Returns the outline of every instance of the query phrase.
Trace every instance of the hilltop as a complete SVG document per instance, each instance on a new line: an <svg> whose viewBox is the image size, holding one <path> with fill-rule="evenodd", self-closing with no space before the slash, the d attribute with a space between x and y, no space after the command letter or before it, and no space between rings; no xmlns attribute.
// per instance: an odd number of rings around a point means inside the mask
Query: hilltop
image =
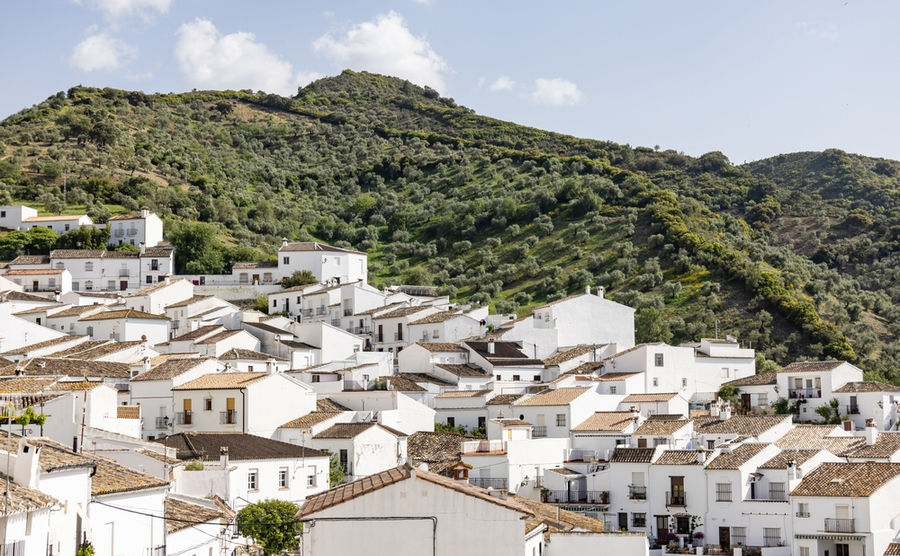
<svg viewBox="0 0 900 556"><path fill-rule="evenodd" d="M799 359L832 357L856 362L873 378L900 383L900 309L900 260L897 247L900 236L900 163L837 151L787 154L737 167L718 151L695 158L680 153L571 137L481 116L434 91L397 78L349 71L311 83L292 98L248 91L208 91L152 95L106 88L74 87L0 122L0 205L19 201L46 211L88 212L96 222L147 205L166 219L168 239L177 246L179 271L220 273L236 261L272 258L282 237L300 241L312 239L369 252L373 283L433 284L456 299L492 304L497 311L518 312L591 286L604 285L609 297L637 308L638 340L691 341L716 333L736 335L759 351L758 368L767 369ZM0 256L14 256L17 248L0 240ZM64 180L68 205L62 205Z"/></svg>

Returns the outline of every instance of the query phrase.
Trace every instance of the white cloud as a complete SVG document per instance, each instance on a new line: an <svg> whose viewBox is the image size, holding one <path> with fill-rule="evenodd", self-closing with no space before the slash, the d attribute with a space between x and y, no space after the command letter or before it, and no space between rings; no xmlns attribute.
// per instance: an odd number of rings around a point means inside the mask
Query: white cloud
<svg viewBox="0 0 900 556"><path fill-rule="evenodd" d="M802 21L795 26L803 35L825 40L835 40L838 36L836 24L830 23L812 22Z"/></svg>
<svg viewBox="0 0 900 556"><path fill-rule="evenodd" d="M167 13L174 0L89 0L89 4L94 8L105 13L109 19L116 20L134 16L138 16L146 20L151 19L154 15Z"/></svg>
<svg viewBox="0 0 900 556"><path fill-rule="evenodd" d="M345 68L369 71L405 78L418 84L430 86L440 91L445 87L444 75L450 71L448 64L431 47L424 37L416 37L410 33L402 16L392 11L385 15L380 15L371 21L354 25L345 36L335 39L328 33L313 42L314 49Z"/></svg>
<svg viewBox="0 0 900 556"><path fill-rule="evenodd" d="M535 87L533 91L526 95L533 103L538 104L555 106L572 105L577 104L583 101L585 97L578 88L577 85L567 80L559 78L547 79L539 78L535 80Z"/></svg>
<svg viewBox="0 0 900 556"><path fill-rule="evenodd" d="M74 48L68 62L73 66L84 71L111 71L117 69L135 57L137 53L137 49L120 40L103 33L88 36Z"/></svg>
<svg viewBox="0 0 900 556"><path fill-rule="evenodd" d="M298 87L322 76L315 73L295 73L291 64L272 52L263 44L257 41L253 33L241 32L222 35L211 21L197 18L194 22L183 24L177 32L179 38L175 48L175 55L179 62L181 70L192 86L200 88L231 89L251 89L286 95L294 95Z"/></svg>
<svg viewBox="0 0 900 556"><path fill-rule="evenodd" d="M153 73L149 71L141 73L133 73L129 72L125 74L126 79L133 81L137 81L152 80L153 76Z"/></svg>
<svg viewBox="0 0 900 556"><path fill-rule="evenodd" d="M512 91L517 83L507 76L501 75L498 79L493 82L489 87L489 91Z"/></svg>
<svg viewBox="0 0 900 556"><path fill-rule="evenodd" d="M335 14L331 11L329 10L325 10L327 11L323 11L320 15L322 17L329 18L333 18Z"/></svg>

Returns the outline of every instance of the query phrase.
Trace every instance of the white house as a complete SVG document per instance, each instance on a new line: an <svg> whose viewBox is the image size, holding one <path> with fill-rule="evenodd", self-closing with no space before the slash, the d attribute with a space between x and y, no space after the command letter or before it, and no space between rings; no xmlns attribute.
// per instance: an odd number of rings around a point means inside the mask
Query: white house
<svg viewBox="0 0 900 556"><path fill-rule="evenodd" d="M406 459L406 442L408 435L394 429L370 421L368 422L337 423L313 436L309 442L310 446L337 455L339 463L348 479L353 480L375 474L403 463Z"/></svg>
<svg viewBox="0 0 900 556"><path fill-rule="evenodd" d="M164 281L144 287L125 297L125 304L127 308L160 315L166 315L166 307L175 303L193 298L193 285L188 281L183 279L173 280L164 279Z"/></svg>
<svg viewBox="0 0 900 556"><path fill-rule="evenodd" d="M486 429L489 414L485 402L494 395L493 390L459 390L455 391L447 391L434 396L434 408L436 412L435 418L437 423L445 423L451 427L464 426L467 430Z"/></svg>
<svg viewBox="0 0 900 556"><path fill-rule="evenodd" d="M278 278L290 277L296 271L307 270L311 271L318 281L322 283L333 281L341 284L359 280L364 283L368 280L367 257L365 253L339 248L314 242L290 243L284 238L278 253Z"/></svg>
<svg viewBox="0 0 900 556"><path fill-rule="evenodd" d="M865 429L867 422L873 422L879 430L886 431L893 429L898 417L897 401L900 400L900 387L875 381L852 381L834 389L833 393L840 403L840 411L842 415L847 415L857 430Z"/></svg>
<svg viewBox="0 0 900 556"><path fill-rule="evenodd" d="M90 227L94 226L93 222L88 215L80 214L82 215L62 215L40 216L30 216L22 219L21 229L24 231L34 228L48 228L61 235L69 231L77 229L85 226Z"/></svg>
<svg viewBox="0 0 900 556"><path fill-rule="evenodd" d="M577 387L548 390L531 397L520 399L513 404L512 411L520 415L519 418L534 425L533 432L533 438L568 438L570 428L585 421L588 417L594 413L598 396L594 389Z"/></svg>
<svg viewBox="0 0 900 556"><path fill-rule="evenodd" d="M771 412L771 403L778 399L779 395L777 380L777 374L774 370L729 381L722 385L732 386L738 389L739 400L737 409L744 413L764 413Z"/></svg>
<svg viewBox="0 0 900 556"><path fill-rule="evenodd" d="M151 212L147 206L141 208L140 213L134 213L110 217L107 225L110 230L110 237L109 244L115 246L126 244L137 246L156 247L163 239L163 222L156 214Z"/></svg>
<svg viewBox="0 0 900 556"><path fill-rule="evenodd" d="M71 274L65 269L58 269L48 268L46 269L38 269L20 270L14 269L5 271L3 275L6 279L13 281L14 283L23 287L23 291L28 292L45 292L66 293L72 290L73 283Z"/></svg>
<svg viewBox="0 0 900 556"><path fill-rule="evenodd" d="M23 227L23 222L29 218L36 217L39 212L35 209L21 205L13 205L11 206L0 206L0 227L10 230L20 230L25 231L32 226Z"/></svg>
<svg viewBox="0 0 900 556"><path fill-rule="evenodd" d="M799 419L809 421L818 420L818 415L814 412L817 408L828 404L829 400L834 397L834 391L847 383L863 381L863 371L850 363L839 361L808 361L792 363L777 371L777 384L780 395L787 398L792 402L799 402Z"/></svg>
<svg viewBox="0 0 900 556"><path fill-rule="evenodd" d="M145 341L151 346L166 342L169 336L170 320L165 316L132 309L112 310L81 317L75 322L74 333L89 336L93 339L112 339L118 341L129 341L140 340Z"/></svg>
<svg viewBox="0 0 900 556"><path fill-rule="evenodd" d="M410 341L428 342L433 341L438 342L458 342L466 338L479 337L483 334L484 327L480 322L465 314L450 312L439 312L411 321L407 325Z"/></svg>
<svg viewBox="0 0 900 556"><path fill-rule="evenodd" d="M587 452L599 460L608 461L615 447L627 445L629 437L638 426L639 415L630 411L604 411L594 413L571 429L571 441L572 449Z"/></svg>
<svg viewBox="0 0 900 556"><path fill-rule="evenodd" d="M435 411L398 391L380 390L367 390L365 391L346 391L329 395L329 399L336 403L353 411L359 412L364 418L362 420L374 420L387 427L398 430L408 435L421 431L434 431Z"/></svg>
<svg viewBox="0 0 900 556"><path fill-rule="evenodd" d="M640 447L654 447L658 445L666 445L673 449L684 449L690 447L693 433L693 423L682 415L663 415L650 415L632 434L632 443Z"/></svg>
<svg viewBox="0 0 900 556"><path fill-rule="evenodd" d="M196 554L218 554L226 550L231 540L226 528L230 527L236 513L219 499L198 498L169 494L166 505L166 516L167 526L166 549L170 554L183 554L192 551Z"/></svg>

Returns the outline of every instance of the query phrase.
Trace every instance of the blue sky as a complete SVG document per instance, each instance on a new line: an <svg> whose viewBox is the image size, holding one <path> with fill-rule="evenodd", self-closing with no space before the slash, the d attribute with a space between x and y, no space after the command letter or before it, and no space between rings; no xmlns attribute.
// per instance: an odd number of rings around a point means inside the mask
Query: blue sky
<svg viewBox="0 0 900 556"><path fill-rule="evenodd" d="M872 156L900 159L900 65L900 2L811 0L735 2L600 1L568 2L411 0L354 2L189 0L38 0L0 4L3 88L0 94L0 118L77 84L160 92L179 92L192 89L243 88L289 94L312 79L336 74L345 68L397 75L434 88L481 114L578 136L681 151L694 156L721 149L735 164L789 152L837 148Z"/></svg>

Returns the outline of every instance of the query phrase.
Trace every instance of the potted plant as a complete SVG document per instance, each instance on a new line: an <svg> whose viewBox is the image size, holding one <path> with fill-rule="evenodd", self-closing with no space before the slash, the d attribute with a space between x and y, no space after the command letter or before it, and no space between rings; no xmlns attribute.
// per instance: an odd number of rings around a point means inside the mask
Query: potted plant
<svg viewBox="0 0 900 556"><path fill-rule="evenodd" d="M703 540L705 536L703 532L701 531L695 531L693 534L694 544L698 546L700 546L703 544Z"/></svg>
<svg viewBox="0 0 900 556"><path fill-rule="evenodd" d="M77 547L75 555L78 556L93 556L94 552L94 548L90 542L86 541Z"/></svg>
<svg viewBox="0 0 900 556"><path fill-rule="evenodd" d="M540 493L541 498L542 502L547 503L549 499L550 494L550 490L544 487L542 487Z"/></svg>

